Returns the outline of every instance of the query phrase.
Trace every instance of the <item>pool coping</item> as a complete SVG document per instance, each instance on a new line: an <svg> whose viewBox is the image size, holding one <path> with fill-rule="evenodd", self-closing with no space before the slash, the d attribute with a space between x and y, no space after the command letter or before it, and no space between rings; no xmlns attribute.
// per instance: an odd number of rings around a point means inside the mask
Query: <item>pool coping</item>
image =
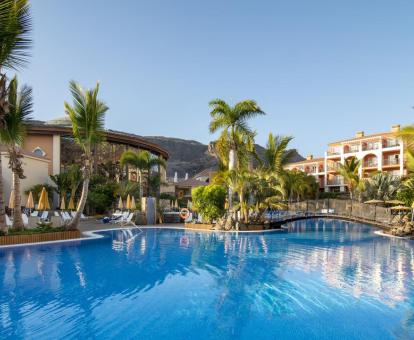
<svg viewBox="0 0 414 340"><path fill-rule="evenodd" d="M165 229L186 230L196 232L209 232L232 233L252 233L275 232L283 232L285 228L275 229L261 230L241 231L231 230L227 231L223 230L203 230L190 228L169 226L129 226L131 227L117 228L101 229L85 231L81 231L81 238L59 240L39 242L4 245L0 246L0 249L6 248L10 248L26 246L31 246L52 244L74 242L94 240L106 237L98 233L109 231L123 230L144 229Z"/></svg>
<svg viewBox="0 0 414 340"><path fill-rule="evenodd" d="M381 225L358 219L336 215L327 215L299 216L289 218L281 222L280 228L261 230L216 230L212 229L208 230L207 229L186 228L185 226L170 226L172 225L164 226L160 225L142 226L133 226L121 228L97 229L98 230L81 231L82 237L73 239L59 240L40 242L5 245L0 246L0 249L27 246L43 245L61 243L92 240L100 239L106 237L98 233L102 232L118 230L143 229L162 229L185 230L196 232L207 232L230 233L257 233L280 232L285 232L288 228L285 224L296 221L307 219L319 219L317 218L334 219L363 223L370 225L377 228L385 229L384 225ZM374 233L380 236L393 237L403 239L410 240L410 237L399 237L383 233L381 229L374 232Z"/></svg>

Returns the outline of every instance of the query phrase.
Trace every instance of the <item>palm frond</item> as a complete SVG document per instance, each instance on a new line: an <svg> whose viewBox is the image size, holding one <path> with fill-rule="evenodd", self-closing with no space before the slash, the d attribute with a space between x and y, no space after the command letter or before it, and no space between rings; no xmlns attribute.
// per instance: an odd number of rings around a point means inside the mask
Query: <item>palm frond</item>
<svg viewBox="0 0 414 340"><path fill-rule="evenodd" d="M25 65L29 56L28 50L31 48L31 41L30 34L32 26L32 21L30 13L30 6L28 0L1 0L0 5L0 68L18 69Z"/></svg>
<svg viewBox="0 0 414 340"><path fill-rule="evenodd" d="M18 146L22 146L23 144L26 133L26 124L31 118L33 108L32 89L27 86L23 86L19 92L18 85L18 81L15 76L10 82L8 90L8 102L9 108L8 113L3 117L7 128L0 131L2 142L11 147Z"/></svg>

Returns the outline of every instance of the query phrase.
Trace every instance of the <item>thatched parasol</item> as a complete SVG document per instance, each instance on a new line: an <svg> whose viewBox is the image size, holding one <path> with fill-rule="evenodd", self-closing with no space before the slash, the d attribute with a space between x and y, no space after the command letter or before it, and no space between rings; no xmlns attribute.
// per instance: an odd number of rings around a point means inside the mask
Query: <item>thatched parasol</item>
<svg viewBox="0 0 414 340"><path fill-rule="evenodd" d="M30 210L30 211L35 208L34 201L32 191L30 191L28 197L26 204L26 208Z"/></svg>
<svg viewBox="0 0 414 340"><path fill-rule="evenodd" d="M48 197L48 194L45 187L43 187L41 193L39 200L38 209L41 210L50 210L50 205Z"/></svg>

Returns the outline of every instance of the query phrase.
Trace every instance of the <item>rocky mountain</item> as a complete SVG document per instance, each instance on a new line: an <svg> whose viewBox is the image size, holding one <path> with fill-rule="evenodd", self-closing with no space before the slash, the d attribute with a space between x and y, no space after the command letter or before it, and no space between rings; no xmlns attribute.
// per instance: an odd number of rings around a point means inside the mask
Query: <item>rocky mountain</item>
<svg viewBox="0 0 414 340"><path fill-rule="evenodd" d="M168 161L167 172L167 177L173 177L175 172L177 172L179 178L183 178L187 172L190 177L205 169L215 167L217 166L217 161L208 151L208 146L197 141L191 140L159 136L146 136L144 138L151 142L155 143L166 149L169 153L170 157ZM295 149L295 154L291 161L299 161L304 159ZM265 149L261 146L256 144L256 149L259 155L263 155Z"/></svg>

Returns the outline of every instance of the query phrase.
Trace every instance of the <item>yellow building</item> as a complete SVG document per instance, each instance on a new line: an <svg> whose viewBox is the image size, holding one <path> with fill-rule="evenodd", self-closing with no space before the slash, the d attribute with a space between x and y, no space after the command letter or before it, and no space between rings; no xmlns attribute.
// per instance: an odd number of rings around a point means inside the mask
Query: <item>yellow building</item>
<svg viewBox="0 0 414 340"><path fill-rule="evenodd" d="M302 171L309 173L316 176L321 188L327 192L341 192L346 191L346 186L342 178L337 171L338 164L344 164L346 160L354 157L362 161L359 170L360 177L367 177L375 171L382 171L389 172L396 176L404 176L406 172L404 160L404 146L402 140L398 139L395 135L400 129L400 125L396 125L388 132L365 135L363 131L356 132L355 137L348 139L335 142L328 144L328 149L323 158L316 158L310 157L303 161L287 164L286 169Z"/></svg>

